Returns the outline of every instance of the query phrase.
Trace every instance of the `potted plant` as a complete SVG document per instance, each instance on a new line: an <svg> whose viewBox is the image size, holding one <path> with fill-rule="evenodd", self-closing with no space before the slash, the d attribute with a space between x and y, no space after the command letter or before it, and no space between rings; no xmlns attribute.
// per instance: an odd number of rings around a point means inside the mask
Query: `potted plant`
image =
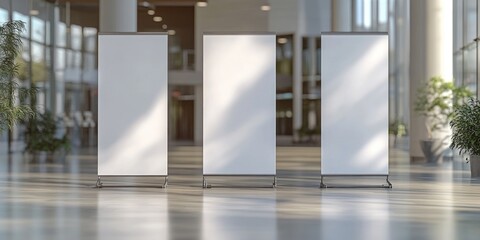
<svg viewBox="0 0 480 240"><path fill-rule="evenodd" d="M25 151L33 155L33 161L38 161L40 156L46 156L48 160L53 161L55 154L60 154L59 158L64 158L66 150L68 150L70 146L69 142L65 133L62 137L58 137L57 126L57 122L55 119L54 115L49 112L46 112L42 114L37 114L36 118L31 120L31 127L27 135L27 140L26 144Z"/></svg>
<svg viewBox="0 0 480 240"><path fill-rule="evenodd" d="M438 138L438 133L446 127L451 119L455 108L462 104L463 100L473 94L465 86L457 87L451 82L446 82L442 77L432 77L423 87L419 89L416 102L415 103L415 110L426 118L425 123L428 135L428 139L420 140L421 148L428 163L433 163L438 162L443 156L446 147L444 147L444 139Z"/></svg>
<svg viewBox="0 0 480 240"><path fill-rule="evenodd" d="M390 137L389 141L391 145L389 146L393 147L396 146L396 145L398 138L402 137L402 136L406 135L406 127L404 123L398 120L397 120L389 124L389 135Z"/></svg>
<svg viewBox="0 0 480 240"><path fill-rule="evenodd" d="M15 60L20 53L22 45L21 38L21 34L25 29L25 23L21 21L8 21L0 26L0 133L11 128L20 121L24 121L34 116L36 111L25 101L30 96L35 95L36 89L34 88L29 89L21 88L17 80L19 64Z"/></svg>
<svg viewBox="0 0 480 240"><path fill-rule="evenodd" d="M470 157L466 160L470 162L471 176L472 178L480 177L480 101L472 98L464 104L455 109L450 125L452 129L452 134L451 138L452 142L450 146L453 149L459 149L459 154L468 154Z"/></svg>

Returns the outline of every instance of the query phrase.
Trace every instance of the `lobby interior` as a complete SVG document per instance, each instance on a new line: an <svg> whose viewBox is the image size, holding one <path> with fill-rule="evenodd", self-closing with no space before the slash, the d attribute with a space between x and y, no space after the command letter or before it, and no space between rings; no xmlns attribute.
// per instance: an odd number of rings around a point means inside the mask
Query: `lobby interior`
<svg viewBox="0 0 480 240"><path fill-rule="evenodd" d="M22 35L23 49L21 55L25 65L18 78L24 86L38 86L36 105L41 109L55 113L57 119L57 131L68 136L70 148L63 154L34 156L24 151L26 126L20 124L11 131L0 132L0 239L316 239L477 239L480 234L480 178L470 177L470 164L458 152L447 149L441 162L426 162L418 142L426 137L425 119L413 109L418 89L432 76L441 76L459 86L466 86L478 97L478 58L479 0L431 0L425 1L403 0L172 0L0 0L0 25L9 20L21 20L27 23L26 32ZM268 177L208 177L212 188L202 189L202 34L209 31L248 32L273 32L277 33L276 152L278 188L271 188L272 179ZM169 36L169 116L168 188L162 188L164 177L104 177L104 188L95 188L97 178L98 78L97 42L98 32L166 32ZM320 135L321 98L320 39L321 32L388 32L390 37L389 116L391 127L397 127L389 142L389 179L394 186L390 189L367 186L385 184L385 178L349 176L325 178L327 184L357 187L320 189L321 150ZM115 13L123 17L115 21Z"/></svg>

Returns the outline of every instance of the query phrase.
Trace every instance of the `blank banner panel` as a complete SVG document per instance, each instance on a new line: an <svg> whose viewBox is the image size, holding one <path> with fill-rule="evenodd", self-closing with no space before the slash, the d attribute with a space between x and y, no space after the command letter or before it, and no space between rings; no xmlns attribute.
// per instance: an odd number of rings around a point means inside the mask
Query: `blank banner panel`
<svg viewBox="0 0 480 240"><path fill-rule="evenodd" d="M275 130L275 112L276 89L275 54L276 48L275 35L220 35L204 35L204 72L203 80L204 100L203 171L204 175L276 175Z"/></svg>
<svg viewBox="0 0 480 240"><path fill-rule="evenodd" d="M98 48L99 82L99 103L98 110L99 114L98 147L98 175L154 175L167 176L167 170L167 85L167 35L153 34L101 34L99 38Z"/></svg>
<svg viewBox="0 0 480 240"><path fill-rule="evenodd" d="M389 74L388 53L389 49L388 34L337 34L333 33L321 35L322 48L321 59L322 78L321 125L322 162L321 171L322 175L388 175L388 80Z"/></svg>

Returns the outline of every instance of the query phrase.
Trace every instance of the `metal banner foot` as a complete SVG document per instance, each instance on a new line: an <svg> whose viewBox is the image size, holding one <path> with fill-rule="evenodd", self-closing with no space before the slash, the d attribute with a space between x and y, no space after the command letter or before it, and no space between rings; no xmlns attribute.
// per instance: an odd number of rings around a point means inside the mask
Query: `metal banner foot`
<svg viewBox="0 0 480 240"><path fill-rule="evenodd" d="M274 176L273 188L277 188L277 178L278 177Z"/></svg>
<svg viewBox="0 0 480 240"><path fill-rule="evenodd" d="M162 188L167 188L168 184L168 176L166 176L165 179L164 184L163 182Z"/></svg>
<svg viewBox="0 0 480 240"><path fill-rule="evenodd" d="M324 179L323 175L321 178L320 188L327 188L327 186L328 185L324 184L323 178Z"/></svg>
<svg viewBox="0 0 480 240"><path fill-rule="evenodd" d="M99 176L96 183L96 188L102 188L103 186L103 182L102 184L101 179Z"/></svg>
<svg viewBox="0 0 480 240"><path fill-rule="evenodd" d="M393 188L393 186L389 180L389 179L388 175L386 178L387 185L382 185L386 188Z"/></svg>
<svg viewBox="0 0 480 240"><path fill-rule="evenodd" d="M207 182L204 176L203 178L203 185L202 186L204 189L208 187Z"/></svg>

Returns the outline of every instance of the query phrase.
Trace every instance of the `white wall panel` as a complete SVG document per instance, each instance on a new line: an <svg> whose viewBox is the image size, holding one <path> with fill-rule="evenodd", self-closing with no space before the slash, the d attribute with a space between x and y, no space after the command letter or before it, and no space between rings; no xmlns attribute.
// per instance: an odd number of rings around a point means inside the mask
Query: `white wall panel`
<svg viewBox="0 0 480 240"><path fill-rule="evenodd" d="M204 95L204 123L203 171L204 175L276 175L275 130L275 100L276 94L275 83L276 79L275 64L275 35L219 35L209 34L204 36Z"/></svg>
<svg viewBox="0 0 480 240"><path fill-rule="evenodd" d="M321 171L322 175L388 175L388 50L388 35L384 34L325 34L321 36L322 46L322 79L321 126L322 162Z"/></svg>
<svg viewBox="0 0 480 240"><path fill-rule="evenodd" d="M100 34L99 39L98 53L99 65L99 77L98 84L99 88L98 175L167 175L167 106L167 35L157 34Z"/></svg>

